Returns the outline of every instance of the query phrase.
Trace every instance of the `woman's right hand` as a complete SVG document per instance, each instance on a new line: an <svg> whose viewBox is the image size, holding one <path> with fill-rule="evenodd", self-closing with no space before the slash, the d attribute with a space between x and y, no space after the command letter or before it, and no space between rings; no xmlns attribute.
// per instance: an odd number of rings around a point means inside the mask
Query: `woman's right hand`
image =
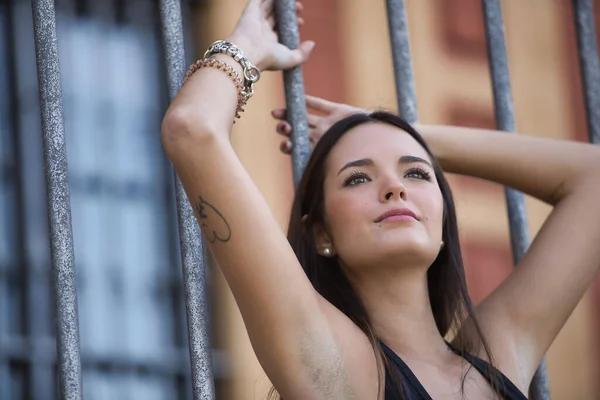
<svg viewBox="0 0 600 400"><path fill-rule="evenodd" d="M278 41L278 36L276 32L275 0L249 0L234 30L226 39L239 47L247 58L260 70L280 70L293 68L307 61L315 43L311 41L305 41L300 44L297 49L290 49ZM302 3L297 1L295 5L298 16L298 23L301 27L304 21L299 15L303 9Z"/></svg>
<svg viewBox="0 0 600 400"><path fill-rule="evenodd" d="M318 97L306 95L306 103L309 113L308 115L309 137L312 150L318 141L329 128L338 121L353 114L360 113L368 113L368 111L347 104L335 103ZM283 153L291 155L292 143L289 138L293 129L288 121L287 123L287 111L284 107L283 109L276 109L272 111L272 116L276 119L281 121L277 124L276 131L286 137L281 143L280 148ZM317 111L323 115L315 115L309 111Z"/></svg>

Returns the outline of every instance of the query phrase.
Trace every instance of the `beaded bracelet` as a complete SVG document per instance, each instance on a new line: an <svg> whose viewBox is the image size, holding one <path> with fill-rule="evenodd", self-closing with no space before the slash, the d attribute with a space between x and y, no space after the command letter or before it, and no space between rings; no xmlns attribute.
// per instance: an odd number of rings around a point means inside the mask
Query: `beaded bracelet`
<svg viewBox="0 0 600 400"><path fill-rule="evenodd" d="M242 50L234 44L225 40L219 40L210 45L202 58L208 58L220 53L231 57L240 64L243 70L244 86L244 93L249 99L254 93L253 85L259 81L261 75L259 69L251 63L249 59L245 57Z"/></svg>
<svg viewBox="0 0 600 400"><path fill-rule="evenodd" d="M226 73L233 81L236 87L238 94L238 100L235 117L239 119L241 116L241 112L244 112L243 106L245 106L249 97L245 94L244 81L233 68L233 67L225 62L217 60L213 57L198 60L190 66L185 75L183 83L185 84L190 77L198 70L201 68L210 67L219 69Z"/></svg>
<svg viewBox="0 0 600 400"><path fill-rule="evenodd" d="M244 55L241 49L231 42L223 40L219 40L212 44L205 53L203 59L196 61L196 63L191 65L184 78L184 83L189 79L194 72L203 67L213 67L224 71L232 78L236 86L238 93L238 103L236 111L236 118L240 118L240 113L244 111L242 107L246 105L249 98L253 96L254 92L253 86L260 78L260 70L249 61ZM243 67L243 80L233 69L230 65L224 62L216 60L213 56L217 54L224 54L231 57Z"/></svg>

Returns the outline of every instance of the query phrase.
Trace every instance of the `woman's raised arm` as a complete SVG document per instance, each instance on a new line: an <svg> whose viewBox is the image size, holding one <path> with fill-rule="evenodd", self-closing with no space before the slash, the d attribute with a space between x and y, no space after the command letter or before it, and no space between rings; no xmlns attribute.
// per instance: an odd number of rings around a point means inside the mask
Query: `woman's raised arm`
<svg viewBox="0 0 600 400"><path fill-rule="evenodd" d="M553 206L553 210L514 272L489 296L478 307L478 315L491 344L502 343L501 348L495 351L500 357L510 353L518 355L519 380L528 384L547 350L591 283L600 265L600 209L597 202L600 197L600 148L594 145L485 130L442 126L418 126L419 130L446 171L482 178L508 186L530 195Z"/></svg>
<svg viewBox="0 0 600 400"><path fill-rule="evenodd" d="M352 398L338 347L332 333L321 299L312 286L264 199L234 152L229 139L238 101L236 86L228 74L213 67L202 67L190 77L172 103L163 119L162 134L163 147L181 179L211 252L222 270L240 309L253 346L261 364L282 395L287 398ZM226 39L239 47L247 58L261 70L290 68L306 60L314 44L306 41L296 50L291 51L278 43L273 28L273 1L250 0L234 32ZM233 67L239 76L243 76L242 66L229 55L220 54L213 57Z"/></svg>

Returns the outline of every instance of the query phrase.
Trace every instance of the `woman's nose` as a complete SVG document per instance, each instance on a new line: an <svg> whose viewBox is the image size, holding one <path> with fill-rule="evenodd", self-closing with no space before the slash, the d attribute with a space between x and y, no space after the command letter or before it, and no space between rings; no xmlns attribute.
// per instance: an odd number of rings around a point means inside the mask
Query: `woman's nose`
<svg viewBox="0 0 600 400"><path fill-rule="evenodd" d="M380 201L387 202L392 200L396 200L400 199L407 202L407 196L406 189L402 182L396 178L392 180L388 181L381 192L380 197Z"/></svg>

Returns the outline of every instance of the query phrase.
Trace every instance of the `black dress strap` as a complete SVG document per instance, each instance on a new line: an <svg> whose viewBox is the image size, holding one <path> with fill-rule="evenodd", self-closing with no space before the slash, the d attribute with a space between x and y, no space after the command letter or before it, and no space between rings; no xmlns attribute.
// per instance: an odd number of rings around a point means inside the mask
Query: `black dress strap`
<svg viewBox="0 0 600 400"><path fill-rule="evenodd" d="M382 348L387 357L393 361L399 369L401 374L406 380L411 390L407 395L410 400L433 400L414 374L401 358L392 350L382 342L380 342ZM398 392L394 388L390 386L388 381L386 378L386 400L392 400L393 393Z"/></svg>
<svg viewBox="0 0 600 400"><path fill-rule="evenodd" d="M500 371L487 362L469 353L459 349L450 343L447 343L450 349L456 354L462 357L477 369L480 374L492 385L497 387L503 397L507 400L527 400L527 398L513 383L513 382Z"/></svg>

